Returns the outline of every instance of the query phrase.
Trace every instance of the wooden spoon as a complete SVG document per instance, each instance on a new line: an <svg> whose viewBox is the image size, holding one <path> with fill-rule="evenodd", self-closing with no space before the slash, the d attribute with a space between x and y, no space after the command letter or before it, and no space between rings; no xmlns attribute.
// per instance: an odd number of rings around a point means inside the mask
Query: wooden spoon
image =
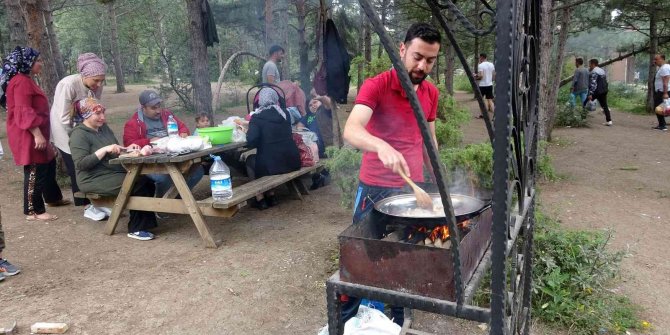
<svg viewBox="0 0 670 335"><path fill-rule="evenodd" d="M422 208L427 209L433 210L433 200L431 196L425 191L417 185L400 169L399 174L409 185L413 189L416 199L418 206Z"/></svg>

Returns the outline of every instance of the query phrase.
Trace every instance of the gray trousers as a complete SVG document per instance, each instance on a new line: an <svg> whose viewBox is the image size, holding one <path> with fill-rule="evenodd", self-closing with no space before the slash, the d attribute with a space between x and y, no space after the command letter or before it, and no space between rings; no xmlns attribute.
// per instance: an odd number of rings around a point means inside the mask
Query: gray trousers
<svg viewBox="0 0 670 335"><path fill-rule="evenodd" d="M0 213L0 253L4 250L5 246L4 232L2 228L2 224L1 211Z"/></svg>

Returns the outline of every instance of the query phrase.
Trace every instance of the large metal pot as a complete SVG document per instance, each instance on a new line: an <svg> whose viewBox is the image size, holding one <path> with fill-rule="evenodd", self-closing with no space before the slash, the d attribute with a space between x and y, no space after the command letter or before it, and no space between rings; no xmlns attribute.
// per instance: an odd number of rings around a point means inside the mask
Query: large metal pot
<svg viewBox="0 0 670 335"><path fill-rule="evenodd" d="M375 210L379 215L375 215L378 219L387 223L400 224L419 224L427 226L441 225L445 224L445 215L444 211L430 211L419 209L414 194L404 194L386 198L379 201L374 206ZM465 221L480 215L481 213L490 208L491 204L470 196L457 194L451 194L451 200L457 223ZM434 207L438 208L442 208L442 201L439 193L432 193L429 195L433 198Z"/></svg>

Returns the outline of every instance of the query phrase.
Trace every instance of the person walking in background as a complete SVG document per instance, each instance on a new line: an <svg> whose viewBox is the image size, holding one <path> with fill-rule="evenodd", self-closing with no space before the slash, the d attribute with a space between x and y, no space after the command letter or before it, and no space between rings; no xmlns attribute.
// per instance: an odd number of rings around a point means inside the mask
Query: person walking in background
<svg viewBox="0 0 670 335"><path fill-rule="evenodd" d="M660 105L664 100L669 98L670 65L666 63L665 55L661 54L656 54L654 60L655 65L658 66L658 70L655 76L653 100L654 102L653 107ZM652 128L663 131L667 131L667 126L665 116L656 114L658 121L658 125Z"/></svg>
<svg viewBox="0 0 670 335"><path fill-rule="evenodd" d="M580 98L580 103L583 107L588 95L589 77L589 71L583 66L584 62L582 57L576 57L575 62L576 68L574 73L569 100L569 104L571 108L575 108L575 98L578 97Z"/></svg>
<svg viewBox="0 0 670 335"><path fill-rule="evenodd" d="M269 56L268 60L264 65L262 69L262 75L261 82L266 83L275 84L281 81L280 73L278 68L278 64L283 60L285 52L281 46L277 45L272 45L269 50Z"/></svg>
<svg viewBox="0 0 670 335"><path fill-rule="evenodd" d="M2 217L0 212L0 281L4 281L5 277L13 276L20 273L20 268L15 265L11 263L6 259L2 258L2 252L5 248L5 243L4 232L2 226Z"/></svg>
<svg viewBox="0 0 670 335"><path fill-rule="evenodd" d="M479 81L478 85L481 93L486 100L487 109L489 113L494 113L494 105L493 101L494 97L493 90L493 81L495 81L495 68L493 64L487 60L487 56L485 53L481 53L479 59L478 72L475 77ZM484 117L480 115L479 118Z"/></svg>
<svg viewBox="0 0 670 335"><path fill-rule="evenodd" d="M43 65L39 57L39 52L29 47L17 47L4 59L0 81L0 96L0 104L7 108L7 116L6 125L8 141L16 165L24 167L24 212L27 221L49 221L57 219L57 216L46 212L45 203L54 206L65 205L71 203L63 199L61 191L56 181L56 171L55 152L48 140L50 136L49 105L47 97L31 77L40 73Z"/></svg>
<svg viewBox="0 0 670 335"><path fill-rule="evenodd" d="M589 90L588 101L597 100L604 112L606 121L603 125L609 126L613 125L610 112L607 103L608 85L606 73L603 69L599 67L599 61L596 59L589 59Z"/></svg>
<svg viewBox="0 0 670 335"><path fill-rule="evenodd" d="M106 63L93 53L85 53L78 56L77 67L79 73L67 76L57 84L51 109L50 120L52 131L52 141L60 153L70 179L73 194L80 191L76 179L76 173L69 146L69 134L75 125L82 122L72 108L75 101L90 97L101 98L106 71ZM84 206L84 217L97 221L102 220L111 214L111 210L107 208L99 208L91 205L89 199L74 197L75 206Z"/></svg>

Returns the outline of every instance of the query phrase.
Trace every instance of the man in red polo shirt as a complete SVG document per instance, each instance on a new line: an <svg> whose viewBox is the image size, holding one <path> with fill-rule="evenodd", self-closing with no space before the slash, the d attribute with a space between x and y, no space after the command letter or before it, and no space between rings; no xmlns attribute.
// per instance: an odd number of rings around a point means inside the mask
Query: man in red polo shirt
<svg viewBox="0 0 670 335"><path fill-rule="evenodd" d="M386 71L364 82L360 90L345 127L343 138L353 146L364 151L359 177L359 184L354 207L353 224L357 224L368 214L378 200L397 194L407 192L403 190L405 183L398 173L402 170L415 181L422 182L424 155L423 140L411 106L398 78L397 70L408 72L430 128L432 137L436 147L435 126L439 92L433 84L424 80L436 62L439 53L441 38L439 31L427 23L415 23L408 29L404 42L400 44L399 52L405 68ZM360 299L350 297L349 301L343 306L342 311L344 321L356 314ZM395 323L402 325L403 320L402 308L391 308Z"/></svg>

